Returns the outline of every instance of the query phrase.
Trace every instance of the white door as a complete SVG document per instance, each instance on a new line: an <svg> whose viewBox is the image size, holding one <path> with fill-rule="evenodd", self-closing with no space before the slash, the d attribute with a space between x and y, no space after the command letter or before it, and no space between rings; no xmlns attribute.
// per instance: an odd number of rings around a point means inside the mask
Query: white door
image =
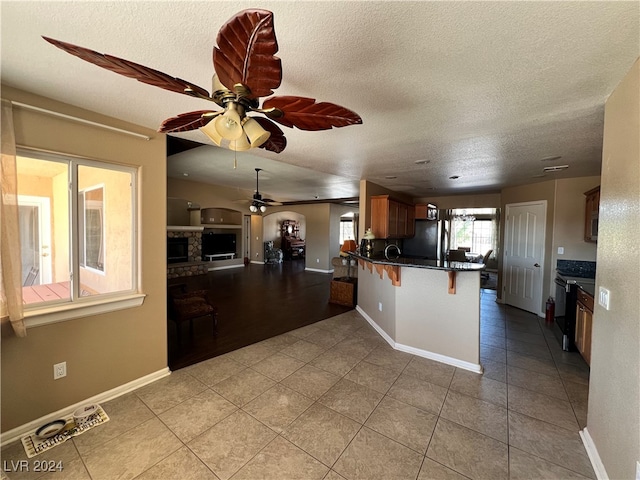
<svg viewBox="0 0 640 480"><path fill-rule="evenodd" d="M36 268L38 272L34 284L38 285L51 283L52 279L51 219L50 214L50 199L45 197L18 195L19 215L19 224L21 243L21 250L23 277L22 281L24 282L32 267Z"/></svg>
<svg viewBox="0 0 640 480"><path fill-rule="evenodd" d="M506 205L505 241L504 245L503 298L505 303L542 316L542 295L545 227L546 221L546 200L537 202L510 204Z"/></svg>

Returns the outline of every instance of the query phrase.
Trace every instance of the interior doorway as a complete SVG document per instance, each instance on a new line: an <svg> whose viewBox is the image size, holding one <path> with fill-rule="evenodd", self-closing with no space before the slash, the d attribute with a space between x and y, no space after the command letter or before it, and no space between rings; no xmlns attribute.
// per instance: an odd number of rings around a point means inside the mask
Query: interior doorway
<svg viewBox="0 0 640 480"><path fill-rule="evenodd" d="M506 205L506 211L503 274L503 284L504 292L503 299L505 303L540 316L542 315L542 298L544 271L544 247L547 200Z"/></svg>
<svg viewBox="0 0 640 480"><path fill-rule="evenodd" d="M30 272L38 272L32 279L32 285L51 284L52 278L51 220L50 199L46 197L18 195L19 215L19 225L21 245L22 280L23 285Z"/></svg>

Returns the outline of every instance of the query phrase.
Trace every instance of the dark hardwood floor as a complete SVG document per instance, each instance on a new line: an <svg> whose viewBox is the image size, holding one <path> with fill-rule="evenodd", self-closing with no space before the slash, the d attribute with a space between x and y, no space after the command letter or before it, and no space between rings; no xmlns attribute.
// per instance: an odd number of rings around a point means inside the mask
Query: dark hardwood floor
<svg viewBox="0 0 640 480"><path fill-rule="evenodd" d="M263 265L253 264L243 267L213 271L203 275L168 280L167 285L186 284L187 290L206 289L218 310L218 331L216 336L212 336L210 316L193 320L193 335L190 334L188 322L181 325L181 337L179 342L176 322L168 318L168 347L169 367L173 371L295 329L346 312L351 308L328 303L332 275L304 271L304 259L284 261L280 264Z"/></svg>

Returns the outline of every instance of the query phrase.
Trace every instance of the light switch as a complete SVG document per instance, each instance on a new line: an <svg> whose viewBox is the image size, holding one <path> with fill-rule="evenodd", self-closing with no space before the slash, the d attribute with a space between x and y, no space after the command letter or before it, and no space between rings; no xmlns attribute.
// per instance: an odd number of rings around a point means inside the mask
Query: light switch
<svg viewBox="0 0 640 480"><path fill-rule="evenodd" d="M558 251L556 252L560 255L563 255L564 253L564 247L558 247Z"/></svg>
<svg viewBox="0 0 640 480"><path fill-rule="evenodd" d="M610 291L607 289L603 287L599 287L599 290L598 303L607 310L609 310L610 300Z"/></svg>

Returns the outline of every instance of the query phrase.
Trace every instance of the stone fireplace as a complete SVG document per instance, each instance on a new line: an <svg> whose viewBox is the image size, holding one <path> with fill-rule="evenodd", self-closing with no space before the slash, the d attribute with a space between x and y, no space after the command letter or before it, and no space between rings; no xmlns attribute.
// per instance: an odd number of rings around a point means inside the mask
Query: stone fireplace
<svg viewBox="0 0 640 480"><path fill-rule="evenodd" d="M203 227L193 226L167 226L167 278L173 278L205 274L208 272L207 263L202 260L202 237Z"/></svg>

